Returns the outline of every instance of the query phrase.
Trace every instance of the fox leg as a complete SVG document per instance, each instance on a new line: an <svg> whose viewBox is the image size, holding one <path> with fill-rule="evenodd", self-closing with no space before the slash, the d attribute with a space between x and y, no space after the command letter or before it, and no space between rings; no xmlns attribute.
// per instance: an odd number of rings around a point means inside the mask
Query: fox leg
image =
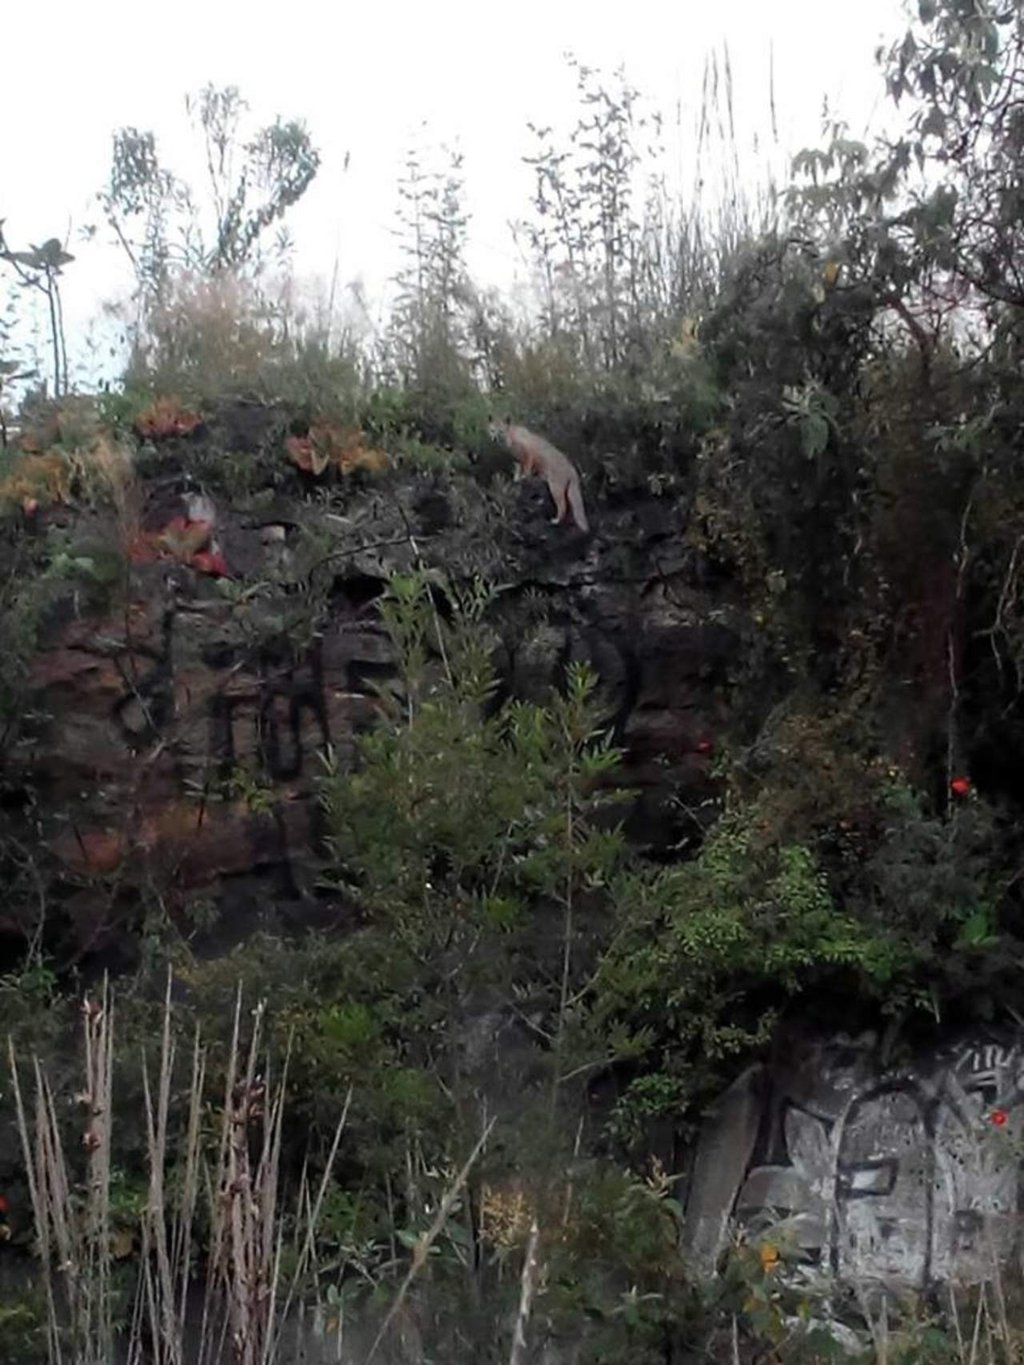
<svg viewBox="0 0 1024 1365"><path fill-rule="evenodd" d="M566 506L572 513L573 520L578 528L585 533L589 533L589 526L583 503L582 494L579 484L578 479L571 479L566 488Z"/></svg>
<svg viewBox="0 0 1024 1365"><path fill-rule="evenodd" d="M550 490L554 501L557 514L552 520L550 524L557 525L562 523L569 509L568 502L568 490L566 485L560 488L552 487Z"/></svg>

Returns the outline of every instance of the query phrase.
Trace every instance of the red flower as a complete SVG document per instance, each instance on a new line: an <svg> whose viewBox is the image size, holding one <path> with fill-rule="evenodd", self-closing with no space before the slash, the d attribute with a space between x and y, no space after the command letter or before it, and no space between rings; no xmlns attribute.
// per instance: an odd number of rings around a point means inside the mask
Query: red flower
<svg viewBox="0 0 1024 1365"><path fill-rule="evenodd" d="M1007 1123L1008 1117L1006 1111L1000 1108L995 1108L990 1115L990 1120L993 1125L997 1127L1003 1127Z"/></svg>
<svg viewBox="0 0 1024 1365"><path fill-rule="evenodd" d="M713 751L714 746L713 742L710 738L704 737L697 741L695 748L697 753L704 755L709 754Z"/></svg>
<svg viewBox="0 0 1024 1365"><path fill-rule="evenodd" d="M967 795L972 790L972 784L969 778L962 776L957 776L950 780L950 790L955 796L962 797Z"/></svg>

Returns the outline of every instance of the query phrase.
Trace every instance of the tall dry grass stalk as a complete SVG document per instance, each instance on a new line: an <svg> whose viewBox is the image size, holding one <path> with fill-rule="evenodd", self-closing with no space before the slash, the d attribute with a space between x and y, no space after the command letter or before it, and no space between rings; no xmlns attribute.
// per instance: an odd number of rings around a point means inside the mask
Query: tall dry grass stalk
<svg viewBox="0 0 1024 1365"><path fill-rule="evenodd" d="M513 1330L513 1338L508 1365L525 1365L528 1358L527 1330L532 1310L533 1301L540 1276L540 1262L539 1249L540 1231L537 1217L535 1213L532 1219L521 1273L519 1302Z"/></svg>
<svg viewBox="0 0 1024 1365"><path fill-rule="evenodd" d="M113 1030L108 989L105 981L98 1001L87 997L82 1007L84 1042L84 1090L76 1097L85 1114L79 1140L85 1152L84 1179L76 1189L51 1087L37 1060L33 1060L35 1090L32 1120L30 1124L13 1047L9 1046L17 1118L39 1246L47 1310L47 1347L51 1365L68 1360L77 1365L108 1365L113 1356L110 1232L110 1116Z"/></svg>
<svg viewBox="0 0 1024 1365"><path fill-rule="evenodd" d="M114 510L118 531L119 544L126 553L141 530L141 492L135 476L133 456L125 445L100 434L93 443L86 458L86 465L89 476L102 492L109 498Z"/></svg>
<svg viewBox="0 0 1024 1365"><path fill-rule="evenodd" d="M163 1008L159 1063L154 1075L145 1056L142 1061L145 1134L149 1179L138 1261L115 1269L110 1223L114 1020L106 982L99 997L83 1004L84 1089L77 1097L85 1123L73 1134L61 1124L51 1084L37 1060L33 1060L34 1097L28 1101L12 1046L9 1050L17 1117L34 1216L47 1313L46 1336L49 1365L107 1365L120 1358L133 1365L274 1365L283 1359L283 1331L315 1270L316 1230L346 1122L351 1096L347 1098L315 1194L304 1171L291 1219L282 1217L279 1203L287 1060L276 1078L264 1056L264 1006L256 1007L247 1048L242 1041L242 995L238 993L219 1122L214 1139L205 1132L207 1057L197 1030L192 1043L184 1102L175 1099L175 1044L169 982ZM290 1275L281 1272L288 1227L294 1228ZM77 1174L72 1143L84 1148L84 1164Z"/></svg>

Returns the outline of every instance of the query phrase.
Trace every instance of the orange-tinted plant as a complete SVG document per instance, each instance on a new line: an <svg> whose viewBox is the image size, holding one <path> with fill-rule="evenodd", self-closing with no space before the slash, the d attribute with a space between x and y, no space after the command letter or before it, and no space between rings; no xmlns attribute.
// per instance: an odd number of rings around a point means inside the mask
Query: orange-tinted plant
<svg viewBox="0 0 1024 1365"><path fill-rule="evenodd" d="M27 501L34 501L37 506L70 501L71 483L75 473L75 466L72 461L56 452L46 454L32 454L24 456L13 464L6 478L0 481L0 503L8 502L23 505Z"/></svg>
<svg viewBox="0 0 1024 1365"><path fill-rule="evenodd" d="M340 428L329 423L312 423L306 436L289 436L285 442L286 453L293 463L302 471L318 477L331 465L344 476L359 468L374 472L381 472L388 467L388 458L385 452L367 447L364 433L358 429Z"/></svg>
<svg viewBox="0 0 1024 1365"><path fill-rule="evenodd" d="M134 429L139 438L155 440L192 435L202 424L202 417L195 412L185 408L176 397L161 397L142 410L135 419Z"/></svg>
<svg viewBox="0 0 1024 1365"><path fill-rule="evenodd" d="M221 577L230 576L230 570L222 553L212 547L213 527L211 522L204 520L192 520L182 516L173 517L162 530L141 532L135 537L129 549L129 559L136 564L152 563L162 559L174 559L210 576Z"/></svg>

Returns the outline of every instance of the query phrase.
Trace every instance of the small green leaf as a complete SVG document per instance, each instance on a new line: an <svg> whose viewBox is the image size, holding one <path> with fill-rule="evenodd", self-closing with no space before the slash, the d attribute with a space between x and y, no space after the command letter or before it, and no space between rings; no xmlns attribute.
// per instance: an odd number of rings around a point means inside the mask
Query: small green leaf
<svg viewBox="0 0 1024 1365"><path fill-rule="evenodd" d="M804 454L809 459L816 458L822 454L827 446L829 430L827 419L819 413L808 413L801 422L801 443Z"/></svg>
<svg viewBox="0 0 1024 1365"><path fill-rule="evenodd" d="M973 907L963 920L957 942L957 946L981 947L995 940L991 909L986 903Z"/></svg>

